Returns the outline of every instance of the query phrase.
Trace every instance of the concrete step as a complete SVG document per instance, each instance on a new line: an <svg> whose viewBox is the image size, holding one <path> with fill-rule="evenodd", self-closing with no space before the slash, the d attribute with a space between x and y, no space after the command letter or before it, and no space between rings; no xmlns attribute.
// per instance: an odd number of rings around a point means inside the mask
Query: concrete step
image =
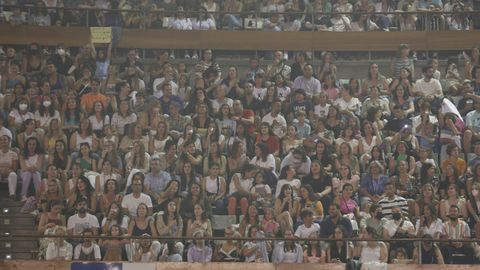
<svg viewBox="0 0 480 270"><path fill-rule="evenodd" d="M0 215L0 227L8 226L24 226L26 227L35 228L35 219L32 215L28 214L3 214L5 215Z"/></svg>
<svg viewBox="0 0 480 270"><path fill-rule="evenodd" d="M24 260L28 260L37 259L38 253L38 249L32 249L30 250L26 249L28 250L17 251L19 252L6 251L0 250L0 260L5 259Z"/></svg>
<svg viewBox="0 0 480 270"><path fill-rule="evenodd" d="M26 249L37 249L39 245L38 246L38 241L34 239L22 240L15 238L15 241L14 239L4 240L0 240L0 249L10 249L16 251L20 251Z"/></svg>

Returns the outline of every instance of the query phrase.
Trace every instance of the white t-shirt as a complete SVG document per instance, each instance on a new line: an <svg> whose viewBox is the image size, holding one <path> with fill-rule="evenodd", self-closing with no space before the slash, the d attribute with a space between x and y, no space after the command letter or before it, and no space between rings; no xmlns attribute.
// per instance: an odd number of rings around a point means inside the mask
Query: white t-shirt
<svg viewBox="0 0 480 270"><path fill-rule="evenodd" d="M360 109L362 106L362 105L358 98L354 97L351 98L348 102L346 101L341 97L336 100L335 100L334 104L339 107L340 110L346 110L354 112L357 114L360 114Z"/></svg>
<svg viewBox="0 0 480 270"><path fill-rule="evenodd" d="M259 100L263 100L266 94L267 90L266 88L260 88L254 87L252 94L253 96Z"/></svg>
<svg viewBox="0 0 480 270"><path fill-rule="evenodd" d="M84 229L91 228L99 228L99 224L97 219L94 215L87 213L86 212L86 216L82 218L77 214L74 215L69 218L67 224L67 228L68 230L73 229L73 235L80 235L83 231Z"/></svg>
<svg viewBox="0 0 480 270"><path fill-rule="evenodd" d="M240 185L245 191L249 192L252 187L253 183L253 179L252 178L248 179L242 179L242 178L241 174L238 173L234 175L234 177L237 176L239 180L240 184ZM229 185L229 195L231 195L236 192L238 191L235 186L234 182L233 177L232 178Z"/></svg>
<svg viewBox="0 0 480 270"><path fill-rule="evenodd" d="M400 224L396 224L395 221L396 220L388 220L385 224L384 228L387 230L389 237L393 237L395 234ZM409 221L408 220L404 220L402 225L401 228L405 231L411 230L412 227L414 230L414 225Z"/></svg>
<svg viewBox="0 0 480 270"><path fill-rule="evenodd" d="M430 224L430 227L425 226L421 228L420 228L420 220L417 220L415 228L416 228L416 234L417 236L420 229L422 229L423 234L426 235L428 234L429 235L433 237L435 237L435 234L439 233L442 235L444 235L445 234L444 225L442 221L438 218L435 221Z"/></svg>
<svg viewBox="0 0 480 270"><path fill-rule="evenodd" d="M439 81L439 80L433 78L428 82L426 82L424 78L417 80L414 86L413 92L416 93L420 93L425 96L428 96L443 97L443 93L441 85Z"/></svg>
<svg viewBox="0 0 480 270"><path fill-rule="evenodd" d="M313 234L316 236L318 236L320 231L320 225L316 223L312 223L310 227L308 228L303 224L298 227L294 235L299 238L309 238L313 237L312 233Z"/></svg>
<svg viewBox="0 0 480 270"><path fill-rule="evenodd" d="M110 124L110 117L107 115L105 115L104 119L103 119L100 121L98 121L95 115L90 115L88 119L92 125L92 129L95 131L99 130L103 130L104 125Z"/></svg>
<svg viewBox="0 0 480 270"><path fill-rule="evenodd" d="M158 99L160 99L163 95L163 91L161 87L162 84L164 83L165 79L166 78L162 77L154 80L153 85L153 95ZM172 89L172 94L176 96L178 96L178 86L174 81L170 81L169 84L171 85ZM157 85L160 89L157 90Z"/></svg>
<svg viewBox="0 0 480 270"><path fill-rule="evenodd" d="M142 203L146 204L148 208L152 208L153 207L152 202L150 196L147 195L143 193L140 193L140 196L136 199L133 195L133 193L126 195L123 199L121 204L122 208L127 208L131 217L136 217L137 208L140 203Z"/></svg>
<svg viewBox="0 0 480 270"><path fill-rule="evenodd" d="M320 104L315 105L314 108L314 114L320 117L325 118L327 117L329 109L331 105L327 103L325 106L321 106Z"/></svg>
<svg viewBox="0 0 480 270"><path fill-rule="evenodd" d="M268 154L266 161L264 161L260 159L258 159L258 161L256 156L249 162L252 164L262 168L273 168L272 171L274 171L275 167L275 159L273 155L272 154Z"/></svg>
<svg viewBox="0 0 480 270"><path fill-rule="evenodd" d="M23 115L19 113L20 112L16 109L14 109L9 113L9 117L15 118L14 119L14 123L19 125L23 123L25 120L30 119L34 119L34 115L30 112L27 112L24 114Z"/></svg>
<svg viewBox="0 0 480 270"><path fill-rule="evenodd" d="M285 134L287 126L287 123L285 119L281 114L277 114L277 116L273 117L271 113L267 113L262 119L262 122L266 122L270 125L271 125L273 129L273 133L280 138L282 138ZM273 126L272 126L274 121L278 123Z"/></svg>
<svg viewBox="0 0 480 270"><path fill-rule="evenodd" d="M52 116L49 115L48 112L46 116L41 116L39 111L37 110L35 113L34 118L36 122L37 120L40 124L40 127L47 128L48 128L50 123L52 119L56 119L59 121L61 121L60 113L56 110L54 111L54 115Z"/></svg>

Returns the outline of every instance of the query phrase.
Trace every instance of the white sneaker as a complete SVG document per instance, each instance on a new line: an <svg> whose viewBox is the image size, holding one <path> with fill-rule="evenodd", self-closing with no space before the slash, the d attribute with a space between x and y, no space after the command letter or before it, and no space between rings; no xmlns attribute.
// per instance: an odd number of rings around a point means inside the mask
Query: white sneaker
<svg viewBox="0 0 480 270"><path fill-rule="evenodd" d="M194 54L192 57L192 59L197 60L198 58L198 54Z"/></svg>
<svg viewBox="0 0 480 270"><path fill-rule="evenodd" d="M170 58L173 59L175 59L175 55L172 53L171 55L170 53Z"/></svg>
<svg viewBox="0 0 480 270"><path fill-rule="evenodd" d="M184 58L186 59L190 59L191 58L189 54L185 54Z"/></svg>

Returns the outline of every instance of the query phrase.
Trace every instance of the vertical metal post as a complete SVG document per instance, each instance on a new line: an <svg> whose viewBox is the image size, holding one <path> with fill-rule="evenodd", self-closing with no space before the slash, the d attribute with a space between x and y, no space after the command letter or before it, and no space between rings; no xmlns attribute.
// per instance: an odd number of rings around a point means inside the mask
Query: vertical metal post
<svg viewBox="0 0 480 270"><path fill-rule="evenodd" d="M419 241L418 244L418 264L422 264L422 241Z"/></svg>
<svg viewBox="0 0 480 270"><path fill-rule="evenodd" d="M89 27L89 15L90 17L89 9L84 10L86 11L86 27Z"/></svg>

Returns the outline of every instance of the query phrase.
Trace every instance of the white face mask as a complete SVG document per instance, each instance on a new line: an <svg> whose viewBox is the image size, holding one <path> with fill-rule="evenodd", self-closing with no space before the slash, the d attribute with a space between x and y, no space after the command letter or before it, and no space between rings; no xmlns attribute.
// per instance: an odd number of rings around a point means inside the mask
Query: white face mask
<svg viewBox="0 0 480 270"><path fill-rule="evenodd" d="M66 52L65 53L65 49L61 48L60 47L57 51L57 52L60 56L64 56Z"/></svg>
<svg viewBox="0 0 480 270"><path fill-rule="evenodd" d="M22 110L26 110L28 107L28 105L26 104L19 104L19 109Z"/></svg>
<svg viewBox="0 0 480 270"><path fill-rule="evenodd" d="M47 101L43 101L43 106L48 108L51 104L51 101L45 100Z"/></svg>

